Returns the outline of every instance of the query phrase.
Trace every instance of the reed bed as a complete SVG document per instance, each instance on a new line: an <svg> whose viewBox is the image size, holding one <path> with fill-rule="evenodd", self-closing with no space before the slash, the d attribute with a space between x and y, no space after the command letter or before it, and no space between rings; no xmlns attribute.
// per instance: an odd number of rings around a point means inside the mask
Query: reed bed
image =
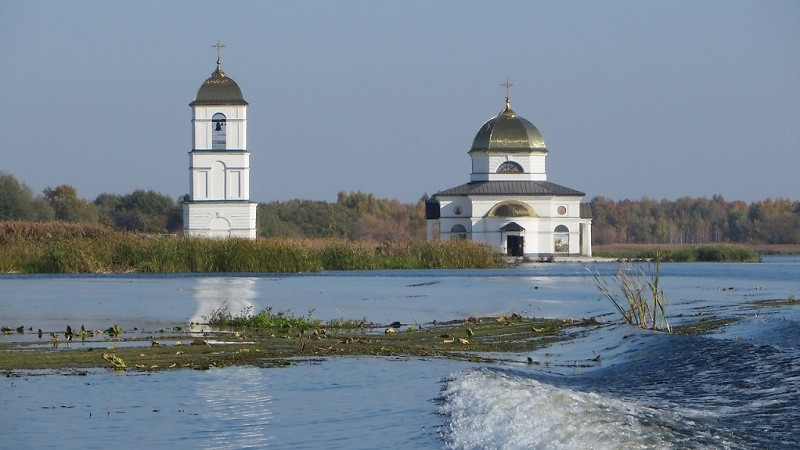
<svg viewBox="0 0 800 450"><path fill-rule="evenodd" d="M99 227L82 230L80 226L59 228L46 224L9 225L0 224L0 271L8 273L68 273L139 272L164 273L251 272L281 273L314 272L325 270L423 269L432 268L484 268L503 267L503 258L484 245L463 241L441 242L410 241L403 243L379 244L339 240L267 239L250 240L233 238L229 239L186 238L178 236L147 236L128 233L116 233Z"/></svg>
<svg viewBox="0 0 800 450"><path fill-rule="evenodd" d="M593 246L593 255L600 257L606 257L630 260L637 259L655 260L657 252L663 261L670 262L759 262L761 258L759 252L753 247L737 244L714 244L692 245L665 244L661 245L647 244L613 244L613 245Z"/></svg>
<svg viewBox="0 0 800 450"><path fill-rule="evenodd" d="M800 254L800 244L753 244L748 246L752 248L752 249L763 255L796 255Z"/></svg>

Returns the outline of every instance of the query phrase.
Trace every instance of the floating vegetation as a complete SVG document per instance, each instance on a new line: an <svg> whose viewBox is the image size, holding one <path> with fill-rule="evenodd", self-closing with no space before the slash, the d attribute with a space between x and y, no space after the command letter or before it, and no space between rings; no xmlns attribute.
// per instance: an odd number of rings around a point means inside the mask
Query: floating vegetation
<svg viewBox="0 0 800 450"><path fill-rule="evenodd" d="M739 318L714 318L704 318L696 322L692 322L672 327L671 331L676 334L683 335L702 335L726 326L737 323L742 319Z"/></svg>
<svg viewBox="0 0 800 450"><path fill-rule="evenodd" d="M127 368L127 366L124 360L114 354L104 353L103 352L102 357L105 361L108 361L113 366L115 370L123 370Z"/></svg>
<svg viewBox="0 0 800 450"><path fill-rule="evenodd" d="M595 320L565 320L528 318L513 314L500 321L495 318L475 318L413 327L415 332L389 333L366 333L360 328L330 328L315 319L309 322L307 318L292 318L315 326L303 329L296 321L289 328L287 323L276 321L259 328L245 326L216 331L206 331L200 336L189 331L176 332L159 338L159 345L152 345L151 337L137 337L126 339L126 332L119 337L129 344L138 339L142 345L109 346L100 359L91 347L84 351L73 348L55 351L30 343L0 344L4 356L0 361L0 370L51 369L69 369L99 367L105 363L115 370L168 370L185 368L204 369L237 365L252 365L264 367L280 367L293 363L288 358L315 358L331 356L416 356L439 357L468 361L473 359L485 360L482 354L525 352L580 335L572 331L588 330L601 325ZM192 345L174 345L188 336Z"/></svg>
<svg viewBox="0 0 800 450"><path fill-rule="evenodd" d="M772 307L793 306L800 305L800 300L793 295L789 295L786 299L775 299L761 300L752 302L753 305L760 307Z"/></svg>

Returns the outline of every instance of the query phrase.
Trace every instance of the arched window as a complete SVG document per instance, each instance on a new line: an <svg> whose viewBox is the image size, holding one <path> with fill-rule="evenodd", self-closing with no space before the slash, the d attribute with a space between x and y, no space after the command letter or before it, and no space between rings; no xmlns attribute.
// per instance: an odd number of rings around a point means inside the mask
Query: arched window
<svg viewBox="0 0 800 450"><path fill-rule="evenodd" d="M569 229L564 225L558 225L554 230L554 251L557 253L569 253Z"/></svg>
<svg viewBox="0 0 800 450"><path fill-rule="evenodd" d="M497 168L496 173L507 173L511 174L518 173L523 173L524 171L523 167L519 164L515 162L511 161L504 162Z"/></svg>
<svg viewBox="0 0 800 450"><path fill-rule="evenodd" d="M226 115L219 113L215 113L212 118L212 149L226 149Z"/></svg>
<svg viewBox="0 0 800 450"><path fill-rule="evenodd" d="M460 239L465 239L467 238L467 234L466 229L463 225L459 224L455 225L451 228L451 239L455 238Z"/></svg>
<svg viewBox="0 0 800 450"><path fill-rule="evenodd" d="M506 201L498 204L491 208L487 215L489 217L538 217L532 207L521 202L515 201Z"/></svg>

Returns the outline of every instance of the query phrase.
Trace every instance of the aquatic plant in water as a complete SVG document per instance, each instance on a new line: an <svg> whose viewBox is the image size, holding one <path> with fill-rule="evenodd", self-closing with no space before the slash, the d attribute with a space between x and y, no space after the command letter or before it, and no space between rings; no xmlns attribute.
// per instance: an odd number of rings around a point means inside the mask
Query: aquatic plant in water
<svg viewBox="0 0 800 450"><path fill-rule="evenodd" d="M235 328L292 328L302 330L318 327L322 325L322 321L313 317L310 310L308 316L297 317L291 311L285 311L273 312L271 306L256 314L251 314L249 309L242 313L235 315L229 311L228 303L223 303L220 307L214 310L208 318L208 324L213 326Z"/></svg>
<svg viewBox="0 0 800 450"><path fill-rule="evenodd" d="M618 296L616 292L597 271L591 272L595 281L595 285L603 296L611 301L626 323L645 329L671 331L666 315L666 298L659 285L660 279L660 254L657 253L654 264L654 270L650 270L650 265L647 266L649 274L645 272L643 266L636 266L630 263L626 263L619 266L614 278L624 300Z"/></svg>

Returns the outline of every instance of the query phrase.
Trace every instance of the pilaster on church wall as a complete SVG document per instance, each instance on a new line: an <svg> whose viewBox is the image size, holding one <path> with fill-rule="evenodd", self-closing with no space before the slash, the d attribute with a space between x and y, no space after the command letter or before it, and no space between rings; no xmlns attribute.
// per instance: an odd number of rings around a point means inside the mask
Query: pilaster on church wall
<svg viewBox="0 0 800 450"><path fill-rule="evenodd" d="M488 154L479 153L471 155L472 163L472 174L483 174L489 172L490 164L490 159Z"/></svg>
<svg viewBox="0 0 800 450"><path fill-rule="evenodd" d="M538 181L546 181L547 178L546 173L546 153L538 153L530 155L530 165L528 170L531 174L533 180Z"/></svg>
<svg viewBox="0 0 800 450"><path fill-rule="evenodd" d="M249 162L241 171L241 199L246 200L251 199L249 194L250 188L249 181L250 175Z"/></svg>

